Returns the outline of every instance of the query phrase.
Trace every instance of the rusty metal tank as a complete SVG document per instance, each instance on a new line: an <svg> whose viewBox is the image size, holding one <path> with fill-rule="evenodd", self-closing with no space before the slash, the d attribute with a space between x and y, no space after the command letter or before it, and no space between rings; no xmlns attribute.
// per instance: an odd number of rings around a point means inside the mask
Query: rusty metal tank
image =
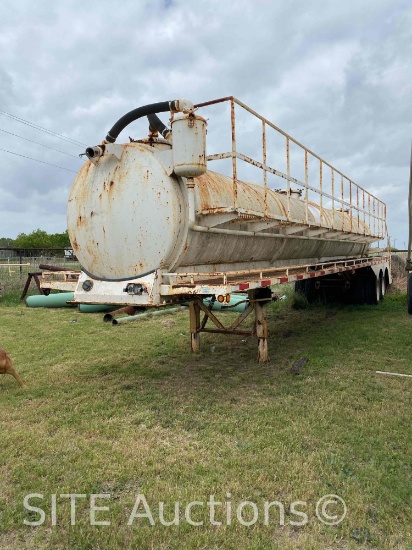
<svg viewBox="0 0 412 550"><path fill-rule="evenodd" d="M68 231L73 248L85 272L96 279L112 281L134 279L159 269L169 272L202 272L264 268L279 265L289 265L323 259L353 257L364 254L369 245L367 239L351 240L339 236L339 231L349 232L351 221L348 214L339 210L331 211L312 204L306 208L304 200L267 189L267 212L264 218L264 190L261 185L239 181L237 187L237 207L233 207L233 180L229 177L210 171L192 179L178 176L174 173L172 144L162 140L141 140L140 142L102 145L98 158L88 160L80 171L71 189L68 205ZM337 233L331 238L299 234L299 220L304 228L320 226L320 217ZM367 227L359 220L358 225L363 233L368 234ZM284 223L287 215L296 222Z"/></svg>

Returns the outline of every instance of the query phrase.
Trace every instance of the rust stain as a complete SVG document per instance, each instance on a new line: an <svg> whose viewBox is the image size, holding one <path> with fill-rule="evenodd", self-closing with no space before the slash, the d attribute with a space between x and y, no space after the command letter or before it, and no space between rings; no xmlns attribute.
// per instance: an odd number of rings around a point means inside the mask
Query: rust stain
<svg viewBox="0 0 412 550"><path fill-rule="evenodd" d="M79 227L88 225L87 224L87 220L80 215L79 215L77 219L77 226Z"/></svg>

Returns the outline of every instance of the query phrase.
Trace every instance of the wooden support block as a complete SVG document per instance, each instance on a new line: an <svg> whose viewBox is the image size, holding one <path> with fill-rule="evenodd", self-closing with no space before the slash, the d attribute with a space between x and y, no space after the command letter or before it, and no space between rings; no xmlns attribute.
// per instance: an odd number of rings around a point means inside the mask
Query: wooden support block
<svg viewBox="0 0 412 550"><path fill-rule="evenodd" d="M189 304L190 325L191 339L191 351L195 353L200 352L200 335L199 331L200 327L200 308L198 300L192 300Z"/></svg>

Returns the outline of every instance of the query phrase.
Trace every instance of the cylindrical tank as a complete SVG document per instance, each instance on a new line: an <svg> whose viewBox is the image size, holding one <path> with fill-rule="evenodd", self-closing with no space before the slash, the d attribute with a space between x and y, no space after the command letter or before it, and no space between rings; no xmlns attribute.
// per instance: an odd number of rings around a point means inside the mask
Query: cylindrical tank
<svg viewBox="0 0 412 550"><path fill-rule="evenodd" d="M88 160L80 171L71 190L68 206L68 227L71 243L84 271L96 279L111 280L135 279L161 268L168 271L219 271L266 267L287 263L333 258L353 257L364 253L368 245L366 241L360 242L341 239L337 235L331 239L296 237L278 234L273 226L253 232L253 216L247 212L264 212L264 189L261 185L239 181L237 187L237 214L229 215L233 208L233 183L231 178L209 171L194 179L194 187L188 189L187 180L173 173L173 157L170 144L162 143L133 142L117 146L116 154L104 154L96 160ZM268 213L271 217L285 218L289 207L290 218L304 224L306 219L306 206L304 200L286 196L268 189L267 195ZM322 221L338 231L350 231L350 218L346 212L322 209ZM314 226L321 225L319 206L311 205L308 211L308 223ZM219 220L219 224L209 221L223 214L229 216ZM370 232L365 226L360 225L360 232ZM198 225L202 225L206 228L200 232Z"/></svg>
<svg viewBox="0 0 412 550"><path fill-rule="evenodd" d="M181 115L174 118L172 122L173 140L173 166L175 175L186 178L199 176L205 173L207 168L206 163L206 119L191 113Z"/></svg>

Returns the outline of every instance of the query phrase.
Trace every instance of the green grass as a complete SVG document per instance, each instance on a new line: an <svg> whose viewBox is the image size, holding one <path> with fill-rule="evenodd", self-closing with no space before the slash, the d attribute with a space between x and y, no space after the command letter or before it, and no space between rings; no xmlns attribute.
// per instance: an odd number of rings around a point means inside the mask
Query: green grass
<svg viewBox="0 0 412 550"><path fill-rule="evenodd" d="M405 295L387 296L379 307L310 307L294 310L290 299L268 306L271 362L257 365L255 339L202 334L202 352L196 356L189 353L188 313L184 312L115 327L102 323L102 314L81 314L72 310L40 310L18 305L0 307L0 346L8 350L28 387L21 390L11 377L0 376L0 547L4 549L221 548L236 549L411 548L411 379L376 376L375 370L411 373L411 342L412 318L407 315ZM76 525L70 527L70 507L66 499L57 499L57 526L51 526L51 495L66 493L110 493L110 501L99 500L97 506L109 506L109 512L98 512L97 519L110 520L111 526L90 526L89 517L90 498L77 506ZM321 496L333 493L346 500L347 516L338 526L326 526L317 520L314 507ZM212 493L217 501L232 501L232 525L226 525L223 507L216 507L216 520L224 522L222 526L210 526L207 507L193 509L192 519L206 523L196 527L184 521L184 506L191 501L207 501ZM146 518L135 519L133 527L126 525L138 492L145 495L157 525L151 526ZM22 499L29 493L42 493L45 501L32 501L46 511L46 522L40 527L25 526L24 520L35 521L39 514L25 510ZM245 499L257 504L260 517L254 526L245 527L236 520L236 506ZM165 519L172 520L174 500L182 503L181 525L166 527L159 523L158 501L165 501ZM264 501L280 500L285 506L285 525L281 526L275 508L271 511L269 526L263 524ZM301 519L290 512L289 505L298 500L308 503L300 507L310 518L305 527L290 524ZM291 374L290 367L302 356L309 360L298 375Z"/></svg>

